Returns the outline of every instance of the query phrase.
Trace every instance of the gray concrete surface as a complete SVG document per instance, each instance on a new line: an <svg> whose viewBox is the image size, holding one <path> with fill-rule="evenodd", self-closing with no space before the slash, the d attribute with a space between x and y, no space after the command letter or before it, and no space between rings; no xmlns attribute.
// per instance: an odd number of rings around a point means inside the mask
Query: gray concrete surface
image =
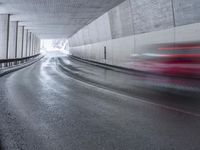
<svg viewBox="0 0 200 150"><path fill-rule="evenodd" d="M28 32L27 43L27 56L30 56L31 52L31 32Z"/></svg>
<svg viewBox="0 0 200 150"><path fill-rule="evenodd" d="M23 57L26 57L27 55L27 49L28 45L27 47L28 43L28 30L26 29L24 29L23 42Z"/></svg>
<svg viewBox="0 0 200 150"><path fill-rule="evenodd" d="M23 56L23 44L24 40L23 42L24 38L23 36L24 34L24 27L22 26L18 26L17 41L17 58L22 58Z"/></svg>
<svg viewBox="0 0 200 150"><path fill-rule="evenodd" d="M29 56L31 56L40 52L39 43L40 45L40 39L34 34L32 32L31 36L29 32L29 37L27 38L28 34L27 36L28 29L27 31L26 29L24 33L24 27L20 26L18 26L19 21L10 21L10 16L12 15L4 14L0 14L0 38L0 59L8 59L19 58ZM27 44L28 42L28 46Z"/></svg>
<svg viewBox="0 0 200 150"><path fill-rule="evenodd" d="M7 58L8 46L8 37L9 31L8 33L9 29L9 15L3 14L1 14L0 17L0 59L5 59Z"/></svg>
<svg viewBox="0 0 200 150"><path fill-rule="evenodd" d="M29 67L6 76L0 78L0 138L1 148L11 150L15 149L36 150L104 150L151 150L181 150L196 150L200 149L199 145L200 131L200 126L199 111L189 113L190 106L181 109L174 106L173 109L166 104L173 103L173 100L179 97L177 92L174 97L165 96L161 91L157 93L158 95L149 97L149 101L145 101L140 98L136 98L97 86L85 80L81 80L73 78L59 67L59 62L57 58L63 55L59 53L51 53L39 62ZM93 67L64 58L69 67L71 63L71 70L80 75L84 75L95 76L96 79L105 79L113 78L124 79L124 84L128 75L96 67ZM147 89L143 88L138 88L143 94L157 90L148 86ZM167 102L161 105L154 101L154 100L160 94L160 102ZM185 98L184 101L194 102L193 98ZM134 75L132 79L139 80L138 75ZM138 84L132 86L140 86Z"/></svg>
<svg viewBox="0 0 200 150"><path fill-rule="evenodd" d="M174 7L175 20L176 26L186 25L187 24L196 23L200 22L200 17L199 12L200 4L199 0L194 0L190 1L186 0L175 0L173 1Z"/></svg>
<svg viewBox="0 0 200 150"><path fill-rule="evenodd" d="M160 54L159 45L163 45L168 44L172 46L176 46L174 44L186 44L192 43L199 44L200 40L200 26L198 8L200 5L200 1L196 0L192 0L188 1L184 0L126 0L89 24L83 28L78 32L69 38L70 53L75 56L85 59L117 66L134 69L135 56L147 53ZM104 59L104 50L106 46L107 60ZM175 54L176 50L172 50L170 54ZM168 51L163 51L164 53Z"/></svg>
<svg viewBox="0 0 200 150"><path fill-rule="evenodd" d="M149 32L161 30L174 27L174 22L172 5L171 0L131 0L132 12L134 30L136 34L146 33Z"/></svg>
<svg viewBox="0 0 200 150"><path fill-rule="evenodd" d="M70 36L84 26L110 9L114 7L123 1L123 0L78 0L74 1L68 0L58 0L60 1L52 0L37 0L39 1L31 0L26 1L22 0L0 0L1 5L0 6L0 13L7 14L13 14L10 19L13 21L20 21L19 25L23 26L31 32L34 33L42 38L66 38Z"/></svg>
<svg viewBox="0 0 200 150"><path fill-rule="evenodd" d="M17 40L18 34L17 36L18 32L18 22L16 21L11 21L9 24L9 36L8 43L9 41L8 50L8 58L16 58L17 54L17 43L18 45Z"/></svg>
<svg viewBox="0 0 200 150"><path fill-rule="evenodd" d="M127 36L133 35L134 33L133 28L134 30L133 25L132 12L131 5L130 1L125 1L117 7L116 7L112 9L108 13L109 15L110 25L112 37L114 39Z"/></svg>
<svg viewBox="0 0 200 150"><path fill-rule="evenodd" d="M113 39L121 38L129 36L140 35L146 33L150 33L158 31L161 31L169 29L173 29L176 27L198 23L200 23L200 17L199 13L200 1L198 0L189 0L191 1L183 0L127 0L113 8L107 12L109 16L109 21L107 21L105 17L102 21L99 17L91 23L86 26L87 27L82 28L80 32L75 33L70 39L70 47L81 46L91 44L104 41L109 41ZM86 28L88 29L89 39L85 37L83 33ZM104 28L103 34L99 33L96 38L95 34L98 30L102 30ZM110 26L103 26L106 22L110 22ZM107 36L107 39L101 37L107 35L112 34L112 37ZM91 26L96 24L96 30ZM185 30L189 32L189 28ZM94 39L99 39L96 41L92 39ZM162 36L166 36L164 33ZM175 32L174 34L179 34Z"/></svg>

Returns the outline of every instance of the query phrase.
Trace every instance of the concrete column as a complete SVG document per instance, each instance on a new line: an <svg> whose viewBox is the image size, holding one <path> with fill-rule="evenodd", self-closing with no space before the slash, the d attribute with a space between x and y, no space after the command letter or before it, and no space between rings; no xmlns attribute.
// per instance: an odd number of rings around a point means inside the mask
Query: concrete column
<svg viewBox="0 0 200 150"><path fill-rule="evenodd" d="M23 39L24 33L23 34L24 30L24 27L22 26L18 26L18 32L17 36L18 34L17 41L17 58L21 58L23 55L23 41L24 37Z"/></svg>
<svg viewBox="0 0 200 150"><path fill-rule="evenodd" d="M27 56L30 56L31 46L31 32L28 32L28 36L27 45Z"/></svg>
<svg viewBox="0 0 200 150"><path fill-rule="evenodd" d="M36 46L36 36L34 34L34 43L33 48L34 52L33 50L35 56L36 53L36 49L37 51Z"/></svg>
<svg viewBox="0 0 200 150"><path fill-rule="evenodd" d="M36 35L35 40L35 54L38 54L38 39Z"/></svg>
<svg viewBox="0 0 200 150"><path fill-rule="evenodd" d="M33 39L32 41L33 37L33 34L31 32L30 37L30 50L29 48L30 51L29 56L32 56L32 46L33 42L32 44Z"/></svg>
<svg viewBox="0 0 200 150"><path fill-rule="evenodd" d="M37 54L37 36L35 36L35 54Z"/></svg>
<svg viewBox="0 0 200 150"><path fill-rule="evenodd" d="M37 40L38 42L38 38L35 34L34 43L35 46L34 47L35 54L38 54L38 44Z"/></svg>
<svg viewBox="0 0 200 150"><path fill-rule="evenodd" d="M35 55L36 53L36 45L35 41L36 37L35 34L33 34L32 39L32 55Z"/></svg>
<svg viewBox="0 0 200 150"><path fill-rule="evenodd" d="M40 53L40 48L41 42L40 38L38 38L38 53Z"/></svg>
<svg viewBox="0 0 200 150"><path fill-rule="evenodd" d="M0 59L6 59L8 56L8 41L9 29L10 15L6 14L0 14Z"/></svg>
<svg viewBox="0 0 200 150"><path fill-rule="evenodd" d="M29 56L33 55L32 54L32 32L30 35L30 39L29 52Z"/></svg>
<svg viewBox="0 0 200 150"><path fill-rule="evenodd" d="M34 34L32 34L32 55L34 55Z"/></svg>
<svg viewBox="0 0 200 150"><path fill-rule="evenodd" d="M35 42L35 53L38 54L38 46L37 43L38 45L37 40L38 39L36 35Z"/></svg>
<svg viewBox="0 0 200 150"><path fill-rule="evenodd" d="M17 38L18 34L17 36L18 30L18 22L14 21L11 21L9 27L9 38L8 53L8 58L16 58L17 54Z"/></svg>
<svg viewBox="0 0 200 150"><path fill-rule="evenodd" d="M36 38L34 34L33 41L33 55L37 54L36 53L36 47L35 38Z"/></svg>
<svg viewBox="0 0 200 150"><path fill-rule="evenodd" d="M23 35L24 33L23 38L23 56L21 57L26 57L27 55L27 45L28 41L27 43L28 39L28 30L26 29L24 29L24 31Z"/></svg>
<svg viewBox="0 0 200 150"><path fill-rule="evenodd" d="M34 34L32 34L31 38L32 36L31 43L31 55L34 55Z"/></svg>

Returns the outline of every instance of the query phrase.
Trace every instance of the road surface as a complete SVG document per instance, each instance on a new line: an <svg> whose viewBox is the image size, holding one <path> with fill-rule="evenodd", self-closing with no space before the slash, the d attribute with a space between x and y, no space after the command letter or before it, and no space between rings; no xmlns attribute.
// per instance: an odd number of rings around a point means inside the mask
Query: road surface
<svg viewBox="0 0 200 150"><path fill-rule="evenodd" d="M61 53L53 52L48 54L40 61L28 67L0 78L0 149L11 150L177 150L200 150L200 105L198 91L198 86L190 85L190 89L180 89L181 85L177 84L177 90L160 83L156 84L154 77L146 75L130 75L103 68L82 63L65 57L64 59ZM167 81L169 84L169 78L160 77L161 81ZM199 81L193 82L185 82L196 85ZM65 67L60 67L65 63Z"/></svg>

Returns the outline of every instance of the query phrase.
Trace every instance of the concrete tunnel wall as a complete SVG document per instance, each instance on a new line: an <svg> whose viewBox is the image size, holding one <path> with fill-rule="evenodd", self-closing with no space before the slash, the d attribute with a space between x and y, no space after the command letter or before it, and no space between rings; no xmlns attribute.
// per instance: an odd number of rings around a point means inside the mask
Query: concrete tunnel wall
<svg viewBox="0 0 200 150"><path fill-rule="evenodd" d="M82 58L95 61L119 66L128 67L128 62L130 62L132 58L130 57L134 54L139 54L148 52L148 46L150 45L166 43L170 43L172 44L179 43L200 42L200 10L200 0L194 0L190 1L186 0L127 0L108 12L103 15L80 30L69 39L70 51L72 55ZM105 46L107 51L107 60L104 59L104 50Z"/></svg>
<svg viewBox="0 0 200 150"><path fill-rule="evenodd" d="M8 14L0 14L0 59L20 58L25 57L31 56L39 53L40 51L40 40L37 36L30 32L23 26L19 26L18 23L20 22L16 21L10 21L10 15Z"/></svg>

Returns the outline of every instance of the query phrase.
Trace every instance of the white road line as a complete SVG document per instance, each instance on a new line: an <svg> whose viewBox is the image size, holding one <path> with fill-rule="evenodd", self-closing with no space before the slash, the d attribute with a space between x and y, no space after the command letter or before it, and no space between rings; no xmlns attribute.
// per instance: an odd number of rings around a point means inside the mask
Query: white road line
<svg viewBox="0 0 200 150"><path fill-rule="evenodd" d="M156 103L147 101L147 100L137 98L126 95L121 93L117 93L116 91L108 90L110 89L105 89L101 87L90 84L91 83L84 82L78 79L74 78L70 76L67 77L72 78L70 79L74 80L83 84L91 87L96 89L97 90L101 90L101 91L116 95L125 97L129 99L131 99L135 101L144 103L152 105L158 107L169 110L175 111L181 113L182 113L196 117L200 117L200 114L191 112L190 111L186 111L182 109L177 108L169 106ZM61 72L64 74L62 71Z"/></svg>

